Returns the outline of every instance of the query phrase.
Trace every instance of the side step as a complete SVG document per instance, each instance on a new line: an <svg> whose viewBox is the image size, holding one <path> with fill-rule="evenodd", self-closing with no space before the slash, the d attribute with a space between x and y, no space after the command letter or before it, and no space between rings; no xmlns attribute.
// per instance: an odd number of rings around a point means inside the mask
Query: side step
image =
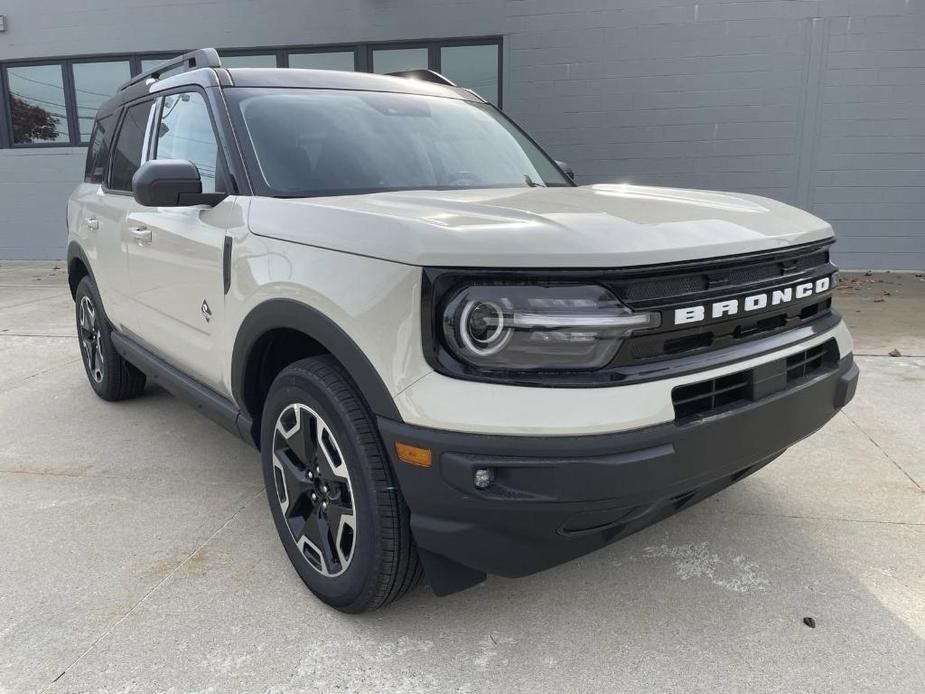
<svg viewBox="0 0 925 694"><path fill-rule="evenodd" d="M173 395L194 407L199 411L229 431L237 435L250 445L256 446L252 436L252 420L243 414L233 402L211 389L188 376L130 338L113 330L111 337L114 346L121 356L147 375L149 379L160 385Z"/></svg>

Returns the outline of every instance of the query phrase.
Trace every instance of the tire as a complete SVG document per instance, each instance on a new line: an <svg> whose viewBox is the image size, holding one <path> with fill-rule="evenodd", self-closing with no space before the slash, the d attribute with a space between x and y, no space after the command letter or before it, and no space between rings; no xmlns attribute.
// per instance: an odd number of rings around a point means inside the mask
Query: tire
<svg viewBox="0 0 925 694"><path fill-rule="evenodd" d="M322 601L345 613L359 613L383 607L406 593L419 582L423 570L411 535L408 509L398 487L370 412L347 374L335 359L327 355L300 360L281 371L270 387L261 422L261 457L268 499L277 531L293 566L308 588Z"/></svg>
<svg viewBox="0 0 925 694"><path fill-rule="evenodd" d="M111 340L111 327L106 317L96 286L89 277L84 277L78 285L75 297L75 307L78 338L84 368L91 386L99 397L108 401L119 401L134 397L143 392L147 377L134 366L122 358L115 349Z"/></svg>

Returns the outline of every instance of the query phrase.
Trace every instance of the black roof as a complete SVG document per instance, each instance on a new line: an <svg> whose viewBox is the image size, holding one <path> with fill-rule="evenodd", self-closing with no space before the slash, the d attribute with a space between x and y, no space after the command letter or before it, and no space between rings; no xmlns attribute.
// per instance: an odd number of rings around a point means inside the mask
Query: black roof
<svg viewBox="0 0 925 694"><path fill-rule="evenodd" d="M476 101L481 100L468 90L446 84L406 77L359 72L282 68L230 68L226 70L230 76L232 84L227 86L248 87L308 88L396 92L438 96Z"/></svg>
<svg viewBox="0 0 925 694"><path fill-rule="evenodd" d="M152 94L184 85L219 88L240 87L301 88L392 92L444 97L478 102L483 100L473 93L454 84L436 73L422 70L408 72L401 76L356 72L283 68L223 68L214 49L200 49L167 61L133 78L120 88L119 92L100 107L96 118L108 115L125 103ZM188 67L183 71L160 77L161 72L175 71L179 67Z"/></svg>

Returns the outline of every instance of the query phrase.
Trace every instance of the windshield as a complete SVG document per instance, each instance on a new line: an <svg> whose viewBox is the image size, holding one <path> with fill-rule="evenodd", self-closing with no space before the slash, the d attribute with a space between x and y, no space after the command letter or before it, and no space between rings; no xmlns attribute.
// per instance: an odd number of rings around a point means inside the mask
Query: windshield
<svg viewBox="0 0 925 694"><path fill-rule="evenodd" d="M323 196L417 189L448 190L502 187L565 186L573 185L535 144L505 117L489 105L456 99L396 93L301 89L227 89L226 93L240 139L244 142L251 176L258 194L289 197Z"/></svg>

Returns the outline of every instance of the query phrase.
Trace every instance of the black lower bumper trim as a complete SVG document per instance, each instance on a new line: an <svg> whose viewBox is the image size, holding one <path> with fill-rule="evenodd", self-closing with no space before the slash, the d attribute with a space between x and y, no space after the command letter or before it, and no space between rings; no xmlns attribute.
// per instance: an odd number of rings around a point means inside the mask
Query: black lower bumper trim
<svg viewBox="0 0 925 694"><path fill-rule="evenodd" d="M414 537L438 575L429 577L439 595L472 584L480 574L523 576L575 558L643 528L709 496L767 464L794 443L818 430L853 396L859 372L849 354L835 365L774 395L683 424L669 423L616 434L572 437L535 437L479 435L420 428L380 418L379 426L411 512ZM433 468L416 467L398 461L393 448L396 441L431 449ZM479 467L492 469L493 484L486 490L475 489L472 478ZM470 572L454 584L447 573L458 564Z"/></svg>

